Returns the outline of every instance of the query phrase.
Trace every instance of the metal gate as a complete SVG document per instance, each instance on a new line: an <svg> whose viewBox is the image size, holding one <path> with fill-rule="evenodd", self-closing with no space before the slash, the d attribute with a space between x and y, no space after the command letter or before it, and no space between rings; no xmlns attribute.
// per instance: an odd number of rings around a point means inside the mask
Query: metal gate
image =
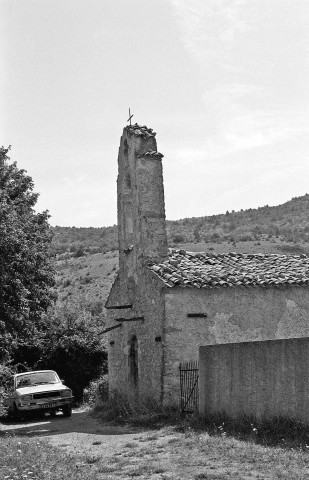
<svg viewBox="0 0 309 480"><path fill-rule="evenodd" d="M199 397L198 386L199 370L198 365L198 361L188 361L180 363L180 378L181 410L183 412L190 413L198 410L198 401Z"/></svg>

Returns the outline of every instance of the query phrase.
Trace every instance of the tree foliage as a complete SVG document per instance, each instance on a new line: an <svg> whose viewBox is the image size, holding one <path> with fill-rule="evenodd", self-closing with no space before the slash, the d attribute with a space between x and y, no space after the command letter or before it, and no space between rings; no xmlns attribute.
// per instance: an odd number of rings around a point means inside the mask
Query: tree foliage
<svg viewBox="0 0 309 480"><path fill-rule="evenodd" d="M54 309L52 314L49 318L50 328L44 342L44 354L38 364L38 368L51 368L55 370L65 382L73 391L76 400L81 402L84 388L88 386L90 381L95 379L107 371L107 352L106 347L98 334L97 328L92 327L82 315L82 312L72 306L69 308L66 306L59 309Z"/></svg>
<svg viewBox="0 0 309 480"><path fill-rule="evenodd" d="M43 328L30 339L20 339L18 347L12 350L12 362L18 370L45 369L54 369L72 390L77 401L82 400L83 390L92 381L107 371L107 352L106 347L98 333L98 327L93 323L92 318L81 304L65 303L61 305L55 305L49 309L42 319Z"/></svg>
<svg viewBox="0 0 309 480"><path fill-rule="evenodd" d="M40 328L41 317L52 301L52 292L51 288L54 283L54 271L49 258L49 252L51 240L51 234L48 222L48 212L36 213L34 209L39 194L33 192L34 185L31 177L26 175L26 171L18 168L16 162L10 163L7 154L9 149L1 147L0 152L0 339L0 359L8 355L13 344L18 342L18 338L31 337L36 329Z"/></svg>
<svg viewBox="0 0 309 480"><path fill-rule="evenodd" d="M53 302L55 298L53 289L55 273L50 257L52 235L48 220L48 212L38 213L34 210L38 196L33 190L34 186L32 179L25 171L18 168L16 162L10 163L7 154L9 149L1 147L0 152L0 385L0 415L4 412L3 400L7 392L6 380L10 379L13 371L24 371L38 369L55 369L73 390L77 400L81 400L84 387L107 370L107 355L106 348L98 334L98 327L92 323L93 315L87 309L85 304L59 305Z"/></svg>

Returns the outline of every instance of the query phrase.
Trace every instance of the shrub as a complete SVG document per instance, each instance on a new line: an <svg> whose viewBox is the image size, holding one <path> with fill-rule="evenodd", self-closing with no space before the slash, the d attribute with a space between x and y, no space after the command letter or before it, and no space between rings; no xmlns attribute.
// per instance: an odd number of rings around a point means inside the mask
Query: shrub
<svg viewBox="0 0 309 480"><path fill-rule="evenodd" d="M241 237L240 235L239 241L247 242L248 241L252 241L253 239L251 235L242 235Z"/></svg>
<svg viewBox="0 0 309 480"><path fill-rule="evenodd" d="M66 304L51 309L42 320L41 330L30 339L19 339L13 344L11 360L15 365L19 364L24 370L49 369L54 369L73 391L75 398L78 402L82 400L83 390L91 381L107 371L107 354L106 347L98 333L98 327L96 323L97 316L92 315L90 303L83 302L82 304ZM94 305L94 313L98 312L100 307L99 302ZM100 319L102 323L102 313Z"/></svg>
<svg viewBox="0 0 309 480"><path fill-rule="evenodd" d="M101 376L97 379L90 382L89 386L84 389L83 394L83 402L92 406L96 405L98 406L102 403L106 402L108 399L108 375L106 374Z"/></svg>
<svg viewBox="0 0 309 480"><path fill-rule="evenodd" d="M229 436L233 436L240 439L253 441L254 443L261 444L265 446L278 446L308 450L308 445L309 427L296 420L291 419L282 416L266 418L256 418L253 416L242 415L236 418L232 418L224 412L217 412L219 413L204 416L194 415L186 421L187 425L198 431L206 429L210 435Z"/></svg>
<svg viewBox="0 0 309 480"><path fill-rule="evenodd" d="M134 424L140 426L152 426L159 427L164 426L168 423L177 423L180 418L180 412L178 408L170 407L166 407L162 408L153 398L151 395L147 398L141 399L133 395L112 394L106 401L100 401L95 404L94 412L106 421L114 420L114 421Z"/></svg>
<svg viewBox="0 0 309 480"><path fill-rule="evenodd" d="M300 254L306 253L303 247L298 244L294 244L296 245L282 245L278 246L278 250L279 249L283 252L289 254L299 255Z"/></svg>
<svg viewBox="0 0 309 480"><path fill-rule="evenodd" d="M184 236L180 234L176 234L173 238L173 242L176 243L184 243L185 241L185 240Z"/></svg>
<svg viewBox="0 0 309 480"><path fill-rule="evenodd" d="M5 416L7 412L7 408L4 404L5 399L7 396L9 391L12 384L12 376L15 372L13 368L9 366L4 364L0 364L0 417L1 417Z"/></svg>
<svg viewBox="0 0 309 480"><path fill-rule="evenodd" d="M96 378L103 372L107 372L107 354L106 350L102 345L99 337L88 331L87 327L83 328L75 325L72 330L64 327L59 329L51 335L49 340L46 345L46 350L39 363L39 368L50 368L56 370L60 377L64 379L66 384L72 389L76 400L81 401L83 397L83 391L92 379Z"/></svg>
<svg viewBox="0 0 309 480"><path fill-rule="evenodd" d="M78 258L86 255L85 251L83 247L84 246L80 246L75 252L73 256L74 258Z"/></svg>

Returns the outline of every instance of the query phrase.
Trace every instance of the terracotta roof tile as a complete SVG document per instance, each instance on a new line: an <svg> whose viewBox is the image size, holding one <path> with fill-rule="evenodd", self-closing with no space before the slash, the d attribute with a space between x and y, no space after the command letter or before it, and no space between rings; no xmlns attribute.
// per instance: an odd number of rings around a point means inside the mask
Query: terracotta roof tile
<svg viewBox="0 0 309 480"><path fill-rule="evenodd" d="M209 289L213 288L243 286L268 286L309 285L309 258L305 255L295 256L271 254L245 254L232 252L223 254L196 252L187 252L183 250L170 249L168 260L158 264L153 263L148 265L148 268L161 278L167 286L172 287L177 286Z"/></svg>
<svg viewBox="0 0 309 480"><path fill-rule="evenodd" d="M138 159L139 158L146 156L157 157L162 158L163 156L164 155L159 152L155 151L147 151L143 153L138 155Z"/></svg>
<svg viewBox="0 0 309 480"><path fill-rule="evenodd" d="M125 126L127 127L124 128L131 134L133 134L137 136L142 136L146 139L150 137L155 137L156 133L150 128L148 128L145 126L141 126L136 123L137 124Z"/></svg>

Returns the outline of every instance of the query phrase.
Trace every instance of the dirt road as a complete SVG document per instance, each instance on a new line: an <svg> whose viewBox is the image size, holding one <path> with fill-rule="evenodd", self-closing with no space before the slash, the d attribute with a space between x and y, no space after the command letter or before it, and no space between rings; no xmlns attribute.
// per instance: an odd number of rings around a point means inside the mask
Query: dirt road
<svg viewBox="0 0 309 480"><path fill-rule="evenodd" d="M186 480L215 479L228 480L232 478L242 480L304 480L309 478L309 455L299 450L288 450L277 447L264 447L251 441L244 442L231 437L226 437L225 433L212 437L206 432L195 433L189 429L182 433L171 427L166 427L156 430L140 430L123 426L114 426L103 422L90 415L87 410L74 410L71 418L66 418L60 413L54 418L47 416L44 420L0 423L0 434L11 433L28 438L34 438L38 445L45 442L61 449L65 458L69 459L75 471L80 473L78 478L90 478L96 480L131 480L134 476L141 480ZM5 476L10 479L15 477Z"/></svg>
<svg viewBox="0 0 309 480"><path fill-rule="evenodd" d="M0 423L0 433L8 432L31 437L42 437L55 446L62 447L69 451L79 454L95 454L100 451L100 454L104 453L105 456L113 455L117 451L122 449L124 445L132 440L138 434L137 430L123 426L120 427L102 423L89 414L89 411L82 409L73 410L72 417L68 418L59 413L55 417L51 417L47 414L45 419L35 419L16 422L12 421L8 421L4 423ZM104 444L104 449L101 448Z"/></svg>

